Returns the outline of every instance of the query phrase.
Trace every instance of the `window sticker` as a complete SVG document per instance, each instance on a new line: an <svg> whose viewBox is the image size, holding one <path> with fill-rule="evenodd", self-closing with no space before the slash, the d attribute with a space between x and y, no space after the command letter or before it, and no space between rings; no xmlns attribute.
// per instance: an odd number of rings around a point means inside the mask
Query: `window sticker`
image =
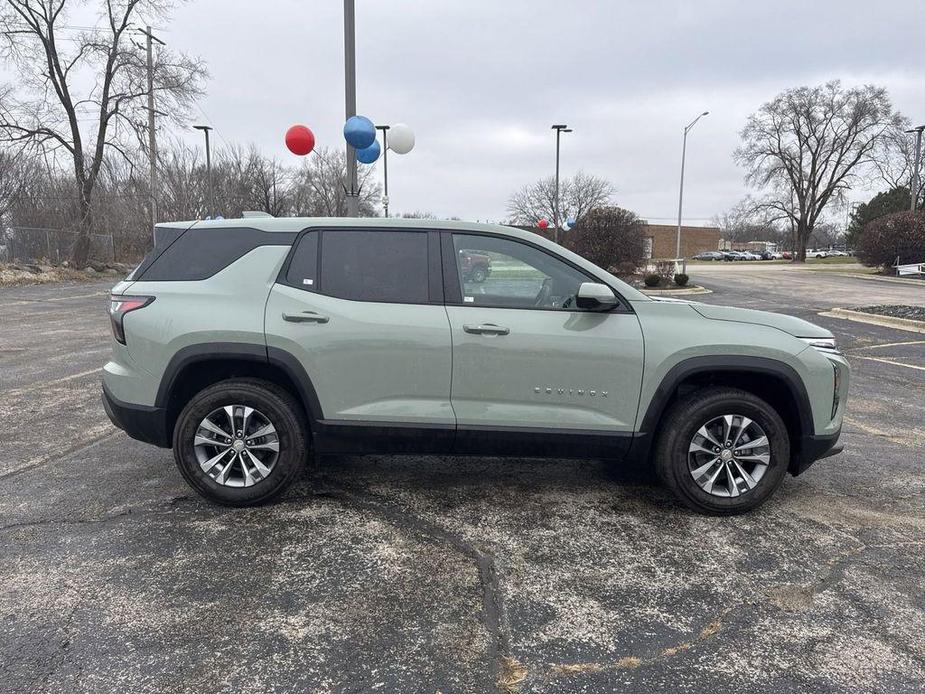
<svg viewBox="0 0 925 694"><path fill-rule="evenodd" d="M475 299L475 297L471 296L465 296L464 298L464 302L467 303L474 303Z"/></svg>
<svg viewBox="0 0 925 694"><path fill-rule="evenodd" d="M306 279L308 278L302 280L303 285L308 285L310 286L314 284L314 280L312 279Z"/></svg>

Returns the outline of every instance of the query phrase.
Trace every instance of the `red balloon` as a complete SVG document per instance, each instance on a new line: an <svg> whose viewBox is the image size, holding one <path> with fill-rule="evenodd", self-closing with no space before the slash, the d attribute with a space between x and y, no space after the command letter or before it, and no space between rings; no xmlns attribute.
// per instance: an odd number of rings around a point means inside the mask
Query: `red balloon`
<svg viewBox="0 0 925 694"><path fill-rule="evenodd" d="M544 219L540 219L538 223L538 226L540 229L544 229L548 228L549 224L548 220Z"/></svg>
<svg viewBox="0 0 925 694"><path fill-rule="evenodd" d="M315 145L315 138L313 132L307 127L303 125L294 125L287 130L285 137L285 142L287 147L292 153L302 156L309 154L313 149Z"/></svg>

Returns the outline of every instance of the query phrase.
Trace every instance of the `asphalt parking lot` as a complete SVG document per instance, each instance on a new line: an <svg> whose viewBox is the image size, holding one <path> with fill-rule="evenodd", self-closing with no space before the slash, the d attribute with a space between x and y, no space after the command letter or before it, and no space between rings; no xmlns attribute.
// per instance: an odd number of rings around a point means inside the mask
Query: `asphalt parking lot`
<svg viewBox="0 0 925 694"><path fill-rule="evenodd" d="M521 692L767 692L921 692L925 680L925 335L818 316L829 307L890 303L925 304L925 287L772 266L727 266L693 266L691 277L714 292L694 299L796 314L833 329L850 358L854 374L843 452L786 481L774 499L756 513L728 520L695 516L674 504L668 493L635 475L611 472L603 462L380 457L327 459L316 476L306 476L283 501L263 508L229 511L193 497L173 465L172 453L132 441L110 425L99 403L100 368L108 356L110 335L104 308L108 283L0 289L0 692L282 692L309 691L492 692L505 680Z"/></svg>

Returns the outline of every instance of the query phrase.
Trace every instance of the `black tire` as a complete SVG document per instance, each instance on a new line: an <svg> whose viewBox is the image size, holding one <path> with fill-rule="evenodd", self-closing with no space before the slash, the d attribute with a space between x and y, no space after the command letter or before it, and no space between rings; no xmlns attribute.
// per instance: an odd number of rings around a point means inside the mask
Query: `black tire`
<svg viewBox="0 0 925 694"><path fill-rule="evenodd" d="M227 506L251 506L267 502L285 491L303 467L307 458L309 437L301 408L296 400L284 389L272 383L258 379L233 379L210 386L196 394L182 410L174 427L173 448L175 460L183 477L200 495L211 501ZM279 440L279 455L269 475L252 486L246 487L231 487L220 484L202 470L194 451L193 442L200 423L211 412L223 406L239 404L252 407L265 415L275 427Z"/></svg>
<svg viewBox="0 0 925 694"><path fill-rule="evenodd" d="M476 283L482 283L486 280L488 275L486 270L484 267L478 266L473 269L471 273L471 280Z"/></svg>
<svg viewBox="0 0 925 694"><path fill-rule="evenodd" d="M786 426L777 411L762 399L746 391L727 387L708 387L696 391L675 402L662 417L662 424L654 451L655 473L685 506L700 513L715 515L733 515L747 512L761 505L774 493L786 474L790 456L790 441ZM714 418L731 413L743 415L755 421L764 431L770 444L770 464L755 487L736 497L714 496L700 487L689 472L688 452L692 439L699 428Z"/></svg>

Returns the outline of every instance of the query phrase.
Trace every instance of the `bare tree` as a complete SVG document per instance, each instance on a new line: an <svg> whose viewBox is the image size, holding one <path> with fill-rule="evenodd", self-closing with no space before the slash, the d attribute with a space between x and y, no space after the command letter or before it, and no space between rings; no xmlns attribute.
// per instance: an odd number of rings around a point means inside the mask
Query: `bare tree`
<svg viewBox="0 0 925 694"><path fill-rule="evenodd" d="M893 109L885 89L869 85L845 90L837 80L821 86L794 88L781 93L751 116L741 134L742 144L735 152L735 160L746 169L746 182L767 191L763 206L792 223L795 243L794 261L804 262L807 242L829 203L838 199L865 167L873 164L875 152L890 131L901 123L901 118Z"/></svg>
<svg viewBox="0 0 925 694"><path fill-rule="evenodd" d="M575 176L560 181L560 194L559 217L561 221L571 218L578 220L592 209L608 206L615 191L614 186L606 179L580 171ZM553 220L555 209L555 177L547 177L524 187L511 196L508 202L508 210L512 222L533 225L541 219Z"/></svg>
<svg viewBox="0 0 925 694"><path fill-rule="evenodd" d="M912 122L907 118L903 117L898 124L890 128L875 152L874 163L878 179L887 185L888 190L904 189L911 190L912 186L913 173L916 166L915 157L915 134L907 132L912 129ZM925 187L919 193L919 202L916 208L921 208L925 202Z"/></svg>
<svg viewBox="0 0 925 694"><path fill-rule="evenodd" d="M0 150L0 225L8 224L10 220L10 214L25 192L33 188L39 172L35 161L26 157L22 156L22 152L13 153Z"/></svg>
<svg viewBox="0 0 925 694"><path fill-rule="evenodd" d="M93 221L93 195L108 153L119 153L130 165L134 161L128 149L133 135L139 135L147 87L144 51L131 40L133 25L165 16L170 4L169 0L99 0L102 19L99 26L69 34L68 13L81 0L4 0L0 16L0 31L4 40L2 54L17 72L17 89L6 89L0 98L0 138L43 153L55 165L63 158L72 167L75 198L78 209L76 241L70 255L77 267L86 264ZM154 88L160 110L168 111L175 118L182 118L194 98L200 94L205 69L200 61L162 49L154 67Z"/></svg>
<svg viewBox="0 0 925 694"><path fill-rule="evenodd" d="M344 186L346 174L346 159L343 151L325 147L314 150L305 163L294 175L292 197L293 214L309 216L346 216L346 192ZM360 216L377 216L382 187L377 183L374 175L375 169L371 166L360 166L358 172L360 191L359 212Z"/></svg>
<svg viewBox="0 0 925 694"><path fill-rule="evenodd" d="M750 241L771 241L778 242L782 240L783 233L767 209L761 204L748 197L746 197L724 212L713 216L711 223L721 231L723 240L735 243L744 243Z"/></svg>

